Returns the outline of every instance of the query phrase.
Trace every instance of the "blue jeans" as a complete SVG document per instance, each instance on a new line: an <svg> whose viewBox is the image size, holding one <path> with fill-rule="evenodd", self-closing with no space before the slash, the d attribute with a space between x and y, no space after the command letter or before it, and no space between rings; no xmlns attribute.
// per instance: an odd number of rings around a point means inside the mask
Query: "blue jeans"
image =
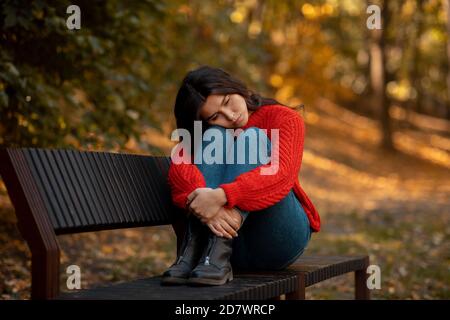
<svg viewBox="0 0 450 320"><path fill-rule="evenodd" d="M277 203L264 209L250 212L244 211L236 207L242 215L244 223L238 231L238 237L234 238L231 262L234 268L243 270L247 269L272 270L284 269L295 261L304 251L311 238L311 230L309 221L303 208L292 189L285 197ZM247 134L254 130L254 134L259 135L261 143L240 145L236 143L231 143L235 140L225 128L215 125L206 130L205 134L212 129L218 130L222 134L223 146L222 152L225 154L234 148L234 163L225 163L225 159L220 163L207 164L204 159L197 166L204 176L207 187L217 188L219 184L232 182L238 176L268 162L262 161L258 156L261 146L269 151L264 153L270 156L271 143L265 132L256 127L250 127L245 130ZM212 142L207 141L202 143L202 148L196 151L196 155ZM245 161L236 162L239 154L245 154ZM257 158L256 164L250 161L252 154ZM216 155L209 148L209 154ZM227 134L229 143L225 144Z"/></svg>

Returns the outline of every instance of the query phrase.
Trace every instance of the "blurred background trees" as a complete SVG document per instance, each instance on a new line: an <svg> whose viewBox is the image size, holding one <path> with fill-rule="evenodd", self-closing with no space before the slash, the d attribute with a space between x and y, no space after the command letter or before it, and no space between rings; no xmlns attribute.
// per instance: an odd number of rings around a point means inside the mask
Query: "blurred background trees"
<svg viewBox="0 0 450 320"><path fill-rule="evenodd" d="M381 145L392 147L391 117L400 120L403 126L414 126L413 118L417 113L450 120L449 94L447 80L449 73L447 22L445 0L366 1L362 0L280 1L161 1L70 1L60 0L46 1L4 0L0 5L0 146L58 146L118 148L133 138L139 143L143 128L150 127L161 131L161 124L171 120L173 105L178 86L186 72L203 64L221 67L245 81L249 87L266 96L274 97L287 104L306 103L307 111L321 98L327 98L359 113L379 120L384 133ZM366 8L369 3L381 6L384 24L383 30L368 30ZM68 30L66 26L66 9L72 3L81 7L81 30ZM152 147L141 142L140 147L148 152Z"/></svg>

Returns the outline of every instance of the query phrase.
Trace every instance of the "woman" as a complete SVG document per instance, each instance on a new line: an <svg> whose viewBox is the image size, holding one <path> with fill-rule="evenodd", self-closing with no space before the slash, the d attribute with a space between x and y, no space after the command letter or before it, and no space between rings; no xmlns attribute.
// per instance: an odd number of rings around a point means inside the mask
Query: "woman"
<svg viewBox="0 0 450 320"><path fill-rule="evenodd" d="M223 152L231 156L232 161L217 163L192 161L188 163L172 163L169 169L168 178L174 204L188 212L188 226L178 257L174 263L163 275L161 284L221 285L233 279L233 269L271 270L286 268L300 256L308 244L312 233L320 230L320 218L316 209L300 186L298 178L302 158L305 128L303 120L296 111L271 99L264 98L247 89L244 84L221 69L204 66L187 73L177 94L174 112L178 129L185 129L195 138L194 121L201 121L203 137L212 135L213 130L223 135ZM260 143L246 144L232 143L239 139L240 134L230 134L231 129L241 129L240 133L257 135ZM195 145L187 151L191 160L201 158L209 144L203 140L198 144L201 148L194 149ZM260 153L266 147L271 155L271 164L260 160L253 163L247 160ZM262 172L272 166L277 161L276 170L269 175ZM271 139L277 135L277 145L272 145ZM235 161L244 154L245 162Z"/></svg>

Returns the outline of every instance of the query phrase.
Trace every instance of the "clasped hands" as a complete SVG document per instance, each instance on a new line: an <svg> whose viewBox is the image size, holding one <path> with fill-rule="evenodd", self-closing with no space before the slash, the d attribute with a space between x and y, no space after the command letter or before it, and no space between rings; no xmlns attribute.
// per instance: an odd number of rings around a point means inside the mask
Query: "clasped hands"
<svg viewBox="0 0 450 320"><path fill-rule="evenodd" d="M214 189L210 188L197 188L187 196L186 209L192 214L199 218L201 222L207 225L213 233L220 237L225 237L230 239L237 236L237 231L241 224L242 217L234 210L225 208L224 206L227 201L225 193L222 188L218 188Z"/></svg>

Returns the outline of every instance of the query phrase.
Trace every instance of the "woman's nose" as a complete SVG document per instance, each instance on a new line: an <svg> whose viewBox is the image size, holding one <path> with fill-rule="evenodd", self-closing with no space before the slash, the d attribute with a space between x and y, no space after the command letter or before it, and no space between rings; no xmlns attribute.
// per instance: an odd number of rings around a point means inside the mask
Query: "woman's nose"
<svg viewBox="0 0 450 320"><path fill-rule="evenodd" d="M224 111L226 110L223 111L228 120L233 121L235 116L235 113L230 110L228 110Z"/></svg>

